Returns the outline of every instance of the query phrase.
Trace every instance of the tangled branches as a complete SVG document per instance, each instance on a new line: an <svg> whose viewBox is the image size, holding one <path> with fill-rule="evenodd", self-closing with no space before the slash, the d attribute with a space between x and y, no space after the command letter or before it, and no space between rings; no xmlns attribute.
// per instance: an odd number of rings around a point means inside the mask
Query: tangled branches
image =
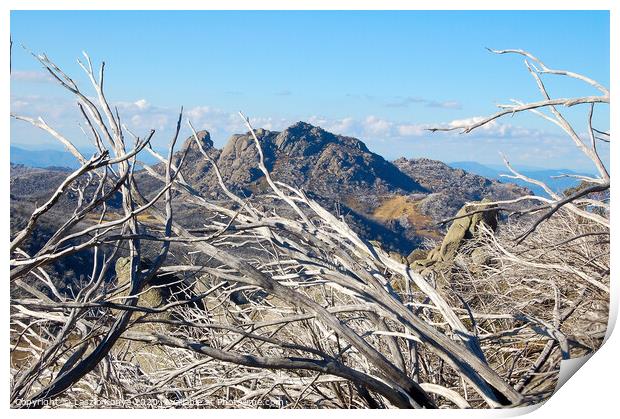
<svg viewBox="0 0 620 419"><path fill-rule="evenodd" d="M528 111L561 128L574 144L593 164L598 174L597 177L567 174L563 176L576 178L582 182L582 187L565 196L560 195L542 181L530 178L515 170L503 155L504 162L512 174L505 177L524 181L542 188L549 197L529 196L519 198L515 201L533 201L536 205L525 210L519 209L513 213L520 214L539 214L525 231L520 234L517 239L520 243L542 223L550 218L560 209L564 208L581 217L590 220L602 228L609 230L609 214L608 193L610 186L610 176L607 168L600 156L597 143L609 143L610 135L608 131L600 130L593 127L593 117L596 104L610 105L610 92L606 87L586 76L569 71L550 69L539 59L528 52L521 50L489 50L498 54L516 54L524 56L526 68L534 79L544 101L528 103L513 100L514 104L498 105L502 110L488 117L478 118L472 124L439 128L431 128L432 132L459 130L463 133L468 133L507 115L513 115ZM541 77L546 74L563 76L581 81L601 92L603 95L572 98L551 99ZM558 106L571 107L582 104L590 104L586 119L588 140L584 140L578 131L560 111ZM495 202L496 205L514 204L514 201ZM588 196L597 195L593 200Z"/></svg>
<svg viewBox="0 0 620 419"><path fill-rule="evenodd" d="M232 192L190 124L194 136L181 153L173 153L182 120L181 114L166 158L149 149L152 132L127 151L125 136L127 131L103 94L103 64L96 80L89 58L84 68L98 97L93 103L72 80L45 56L36 57L63 87L75 95L99 155L87 160L69 141L42 121L14 116L47 131L65 144L83 164L46 204L35 211L26 227L12 237L11 282L22 291L12 299L12 405L25 407L111 405L126 407L154 403L162 407L368 407L372 408L503 407L534 403L550 394L545 374L557 373L556 359L594 349L600 339L600 315L604 315L608 270L590 243L602 216L585 206L586 193L560 206L553 212L578 219L575 239L557 246L571 246L579 255L567 269L555 255L543 260L536 247L519 254L488 230L480 228L476 249L461 249L470 259L477 249L491 259L472 266L458 258L450 272L422 275L373 245L299 189L272 179L263 159L260 139L246 117L242 116L259 155L257 164L271 192L247 199ZM20 248L69 184L86 176L96 188L81 187L76 209L51 238L32 255ZM182 177L184 157L193 146L212 164L226 201L208 200ZM86 249L92 253L92 272L72 294L56 288L46 269L57 260ZM203 220L201 228L186 225L175 216L180 208L190 208ZM151 167L136 160L143 150L156 154L161 163ZM143 193L140 179L147 176L158 183L157 190ZM105 203L115 194L121 194L121 206L112 214ZM544 222L533 237L539 237L549 224ZM447 283L438 281L438 275L447 275ZM539 277L539 270L556 274Z"/></svg>

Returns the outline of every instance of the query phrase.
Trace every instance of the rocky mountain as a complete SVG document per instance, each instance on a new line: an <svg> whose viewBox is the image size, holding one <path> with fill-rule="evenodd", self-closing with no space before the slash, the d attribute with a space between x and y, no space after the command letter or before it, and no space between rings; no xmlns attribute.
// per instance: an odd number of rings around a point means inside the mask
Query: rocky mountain
<svg viewBox="0 0 620 419"><path fill-rule="evenodd" d="M255 132L262 146L265 163L274 179L302 189L330 210L346 218L361 235L380 242L388 249L407 254L427 239L438 239L443 234L437 222L455 214L465 202L481 200L486 197L492 199L509 199L527 193L526 189L452 168L441 162L428 159L400 159L390 162L370 151L362 141L351 137L336 135L304 122L299 122L280 132L259 129ZM215 148L208 132L200 130L198 137L203 149L217 165L228 188L250 199L253 195L269 190L264 177L258 166L259 156L250 133L233 135L222 149ZM64 170L28 169L22 166L11 166L11 189L12 205L19 201L40 201L50 195L66 174ZM203 156L193 138L188 138L182 148L189 147L183 172L184 179L206 198L216 200L224 199L211 163ZM142 193L156 190L158 182L143 171L136 177ZM184 217L188 225L200 224L204 218L189 209L175 212ZM153 168L163 171L162 164Z"/></svg>
<svg viewBox="0 0 620 419"><path fill-rule="evenodd" d="M525 188L472 174L460 169L454 169L441 162L428 159L400 159L390 162L370 151L362 141L351 137L336 135L304 122L299 122L280 132L258 129L256 134L262 146L265 163L274 179L300 188L329 209L345 216L362 235L381 242L389 249L407 253L428 238L437 240L441 235L441 228L437 226L438 222L453 215L467 202L489 198L494 200L509 199L528 193ZM198 136L203 148L218 166L228 188L243 196L250 197L257 193L268 191L268 186L258 167L259 156L250 133L233 135L221 150L215 148L207 131L200 131ZM185 178L192 186L211 199L224 198L211 164L201 154L193 139L189 138L184 145L190 148L187 156Z"/></svg>
<svg viewBox="0 0 620 419"><path fill-rule="evenodd" d="M32 207L33 210L36 205L41 205L51 197L67 176L71 174L73 170L66 167L49 167L45 168L31 167L20 164L16 164L10 163L10 191L11 209L12 213L16 208ZM73 212L78 198L78 194L73 188L68 188L53 208L55 211ZM86 194L93 193L97 185L96 179L90 179L85 174L74 183L74 185L86 186ZM106 203L112 208L116 208L120 203L120 196L114 196Z"/></svg>
<svg viewBox="0 0 620 419"><path fill-rule="evenodd" d="M10 193L11 199L33 200L42 199L49 196L53 191L66 177L71 171L65 168L58 168L54 167L42 168L29 167L21 164L10 164Z"/></svg>
<svg viewBox="0 0 620 419"><path fill-rule="evenodd" d="M354 138L332 134L318 127L303 122L299 122L280 132L258 129L256 134L261 143L264 155L265 163L273 178L304 190L319 197L331 198L336 196L365 195L376 195L402 193L427 192L417 182L405 175L394 165L375 153L370 152L364 143ZM264 190L267 186L257 164L259 157L253 139L249 133L232 136L222 150L215 150L207 132L202 130L198 136L204 147L210 151L229 187L237 192L248 195ZM197 168L185 176L202 189L206 187L218 189L210 165L198 152L197 148L193 144L188 157L188 163Z"/></svg>
<svg viewBox="0 0 620 419"><path fill-rule="evenodd" d="M436 219L448 218L454 215L466 202L479 201L486 197L494 201L512 199L529 193L529 189L510 183L504 183L494 179L489 179L479 175L473 174L461 169L453 168L442 162L425 158L408 159L400 158L393 162L402 172L412 178L431 193L422 199L419 206L422 213Z"/></svg>
<svg viewBox="0 0 620 419"><path fill-rule="evenodd" d="M36 208L42 205L53 195L57 188L73 170L66 168L53 167L43 168L28 167L20 164L11 164L10 169L10 234L12 238L26 226L31 215ZM70 188L65 195L46 213L39 218L37 225L29 239L23 242L19 247L28 254L33 254L41 248L54 234L75 209L78 194ZM56 286L61 290L79 280L80 276L89 274L92 269L92 253L85 250L66 258L62 258L52 264L49 268L56 273L51 275ZM75 228L85 228L91 220L87 220L78 224ZM91 186L88 190L92 193L93 189ZM77 182L87 181L82 179Z"/></svg>

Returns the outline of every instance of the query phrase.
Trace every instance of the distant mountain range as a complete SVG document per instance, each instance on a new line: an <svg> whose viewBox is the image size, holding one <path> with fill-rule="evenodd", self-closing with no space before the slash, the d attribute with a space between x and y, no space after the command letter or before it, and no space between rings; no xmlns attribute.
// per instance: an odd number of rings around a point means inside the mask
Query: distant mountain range
<svg viewBox="0 0 620 419"><path fill-rule="evenodd" d="M424 158L412 159L401 158L392 162L369 150L363 142L355 138L333 134L319 127L299 122L280 132L259 129L255 132L262 145L265 163L274 179L300 188L334 213L344 217L364 237L378 241L387 248L406 254L418 246L427 238L440 238L443 228L436 223L454 215L465 203L486 198L497 200L510 199L530 193L527 189L511 183L492 179L449 166L439 161ZM73 158L67 153L60 152L30 151L13 146L11 150L11 198L12 208L39 201L47 194L51 194L62 178L60 167L76 167ZM268 185L258 167L258 154L250 133L234 134L222 149L215 148L208 131L200 131L198 136L203 148L217 164L228 188L250 200L257 194L270 191ZM211 164L202 156L193 138L188 138L180 149L189 147L185 162L184 179L207 200L222 201L226 199L219 185ZM143 194L155 194L160 182L142 170L136 173L136 180ZM205 214L194 214L187 206L177 213L189 227L201 227ZM36 166L55 166L55 169L31 169ZM163 173L163 164L155 164L153 168ZM287 211L279 203L274 202L277 211Z"/></svg>
<svg viewBox="0 0 620 419"><path fill-rule="evenodd" d="M507 200L532 193L545 194L540 188L515 180L501 177L507 170L500 167L471 162L445 163L425 158L400 158L391 162L372 152L359 139L334 134L304 122L299 122L280 132L258 129L256 134L262 145L265 163L275 179L302 189L328 209L344 217L365 237L379 241L389 248L405 254L421 244L427 238L440 238L442 229L437 223L454 215L465 203L488 198L492 200ZM53 150L31 150L11 145L11 208L23 207L27 201L32 205L50 195L66 175L66 170L78 167L76 161L68 152ZM198 136L204 149L217 164L228 188L249 199L258 193L268 192L267 182L257 166L258 155L250 133L234 134L222 149L215 148L208 131L199 131ZM193 138L188 138L182 148L189 147L185 162L184 178L208 200L226 200L211 166L200 152ZM575 172L568 170L554 170L528 167L519 169L527 176L545 181L557 192L578 184L574 179L551 177ZM136 179L143 193L156 193L160 182L143 171L138 171ZM204 217L185 210L180 212L188 226L203 221ZM147 162L163 173L163 165ZM63 205L71 206L70 197Z"/></svg>
<svg viewBox="0 0 620 419"><path fill-rule="evenodd" d="M73 169L77 169L79 165L76 159L69 153L65 151L53 150L30 150L11 145L10 150L10 162L14 164L20 164L29 167L39 168L56 167L63 167Z"/></svg>
<svg viewBox="0 0 620 419"><path fill-rule="evenodd" d="M13 164L18 164L34 168L50 168L48 167L61 168L76 169L80 166L75 157L66 151L53 149L38 150L34 149L29 149L18 146L10 145L10 162ZM151 164L155 162L155 158L151 157L148 153L145 152L140 155L147 163ZM83 151L85 156L90 157L94 152L94 150Z"/></svg>
<svg viewBox="0 0 620 419"><path fill-rule="evenodd" d="M40 168L47 168L51 167L75 169L79 167L75 158L69 152L58 150L33 150L11 145L10 150L10 163L19 164L29 167ZM472 161L447 162L448 166L490 179L498 180L504 183L512 183L529 188L535 195L547 196L542 188L517 179L511 179L501 176L511 173L502 165L483 164ZM531 178L545 182L556 192L561 192L578 184L578 180L568 177L556 177L564 174L577 175L592 175L584 172L578 172L568 169L550 169L528 166L517 166L516 168L521 173ZM141 158L149 164L156 162L148 154L142 153Z"/></svg>
<svg viewBox="0 0 620 419"><path fill-rule="evenodd" d="M530 178L544 182L555 192L559 193L580 183L578 179L567 177L557 177L564 175L578 175L593 176L589 173L577 172L567 169L548 169L524 166L514 168L520 173ZM518 179L505 178L501 175L512 175L506 167L497 165L484 165L477 162L467 161L447 163L451 167L461 169L491 179L501 180L503 182L509 182L529 188L535 194L541 196L547 196L546 192L540 187Z"/></svg>

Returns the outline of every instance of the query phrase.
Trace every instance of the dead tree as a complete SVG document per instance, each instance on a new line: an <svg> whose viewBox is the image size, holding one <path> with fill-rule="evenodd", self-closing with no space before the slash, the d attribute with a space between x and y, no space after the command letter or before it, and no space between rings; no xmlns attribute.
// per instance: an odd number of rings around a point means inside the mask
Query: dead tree
<svg viewBox="0 0 620 419"><path fill-rule="evenodd" d="M166 170L164 185L150 201L137 202L133 195L135 158L149 143L153 135L152 131L129 147L118 112L114 113L104 94L104 66L102 62L97 80L89 57L85 54L86 64L77 60L90 79L97 98L92 101L74 81L44 55L34 56L60 85L75 95L88 131L84 131L98 151L92 158L84 157L71 141L46 123L42 118L34 119L16 115L12 117L29 123L47 132L61 142L78 160L82 166L67 177L48 201L34 211L26 226L11 238L10 282L35 298L13 300L11 322L14 335L12 351L33 352L28 362L21 362L13 377L11 400L19 405L36 407L62 393L99 366L126 329L140 293L166 260L170 242L163 241L150 269L139 270L142 253L140 239L132 237L138 233L137 217L162 200L165 211L164 231L169 231L172 219L171 200L171 185L178 173ZM91 250L93 257L92 273L75 295L62 295L46 270L52 263L84 250ZM70 187L79 195L73 212L60 221L60 228L33 254L28 254L19 247L32 235L38 223L57 203ZM126 293L118 302L109 301L113 291L108 288L105 280L122 247L126 248L130 262ZM116 193L121 195L122 205L117 217L110 218L107 204ZM124 309L116 316L109 318L109 308L117 305ZM170 145L170 162L176 139L176 134ZM60 313L54 314L55 309L60 308Z"/></svg>
<svg viewBox="0 0 620 419"><path fill-rule="evenodd" d="M238 407L395 407L406 408L465 407L505 407L538 402L531 383L546 360L544 349L519 350L539 336L561 340L560 323L576 310L567 314L558 303L558 325L512 311L487 312L484 305L470 306L462 295L483 298L469 290L437 288L431 276L422 276L361 237L346 224L300 190L273 179L264 163L260 139L247 118L242 115L258 153L257 165L270 191L245 199L230 189L193 129L195 145L212 165L225 201L204 198L182 175L185 151L173 154L181 117L167 156L161 156L147 146L153 132L126 152L125 129L103 95L103 64L97 81L89 61L83 66L97 94L98 104L92 103L76 84L45 56L37 57L62 86L76 96L101 156L87 161L69 141L42 121L22 118L58 138L85 166L74 178L91 172L101 185L89 200L80 200L77 211L36 255L23 254L18 247L36 227L37 220L54 205L53 199L33 215L26 230L15 235L12 242L11 281L33 297L12 300L13 352L28 352L21 365L12 365L12 403L17 406L40 407L52 401L61 406L78 406L102 400L115 400L125 408L153 402L160 406L219 406L219 402ZM44 294L30 285L35 280L52 289L45 267L79 249L93 249L93 273L73 297L54 289ZM140 296L159 286L152 279L168 276L190 278L191 293L180 291L172 298L152 304L141 303ZM150 200L143 195L136 177L137 157L144 150L153 154L162 162L154 167L142 163L143 173L159 181L161 186ZM173 217L174 202L193 207L204 220L203 228L190 228ZM115 191L122 194L122 213L112 221L106 218L105 202ZM129 250L129 265L124 261L118 265L116 288L104 279L124 246ZM515 328L526 328L531 334L517 337L504 348L487 335L513 334ZM155 244L160 247L153 261L144 265L143 248ZM144 212L156 221L139 227L138 216ZM568 203L578 212L588 212L576 198ZM83 214L86 210L100 214L94 222ZM95 253L108 249L102 264ZM179 246L171 258L170 246Z"/></svg>
<svg viewBox="0 0 620 419"><path fill-rule="evenodd" d="M480 299L479 282L503 294L502 298L484 302L486 307L497 312L515 311L529 320L513 330L520 334L527 334L524 329L532 319L547 326L547 337L530 335L525 342L539 342L543 350L534 351L536 361L523 365L520 359L512 362L510 372L524 371L515 388L521 392L527 387L543 387L552 392L555 385L552 376L557 375L561 360L593 352L603 343L609 315L610 248L610 173L599 151L610 143L610 131L593 127L594 108L609 107L610 89L591 78L571 71L552 69L531 53L521 50L490 50L497 54L516 54L524 57L526 69L533 78L542 97L541 101L526 103L514 99L510 105L499 105L500 111L466 125L431 129L435 131L459 130L468 133L503 117L530 112L561 128L571 142L591 161L596 176L563 174L579 181L579 186L561 192L555 191L545 182L528 177L513 168L506 157L502 156L510 174L506 178L520 180L543 189L547 196L528 195L514 200L493 202L497 209L506 211L511 218L503 224L499 235L485 229L470 245L470 251L481 253L493 261L493 266L473 266L472 261L461 260L462 272L457 275L460 286L459 292L467 298ZM552 98L542 79L547 76L575 79L597 91L598 95ZM585 107L582 119L585 129L579 128L564 115L564 109ZM493 331L487 337L505 344L506 336L493 325ZM464 217L487 210L478 204L472 203L473 208ZM541 381L540 376L547 377L547 382ZM521 356L527 358L527 350ZM443 221L448 222L461 216Z"/></svg>
<svg viewBox="0 0 620 419"><path fill-rule="evenodd" d="M525 66L533 78L543 98L541 101L526 103L514 99L512 104L499 105L500 111L489 116L481 118L470 124L430 129L431 132L460 130L464 133L468 133L505 116L511 116L525 112L530 112L560 127L574 144L592 163L597 173L597 177L569 174L562 175L577 179L583 183L583 187L575 189L568 195L559 194L542 181L530 178L512 168L506 157L502 156L506 166L512 174L504 176L510 179L518 179L542 188L549 197L544 197L533 195L521 197L515 201L532 201L538 204L525 210L519 209L514 214L537 214L537 218L531 224L517 239L520 243L541 224L563 208L578 216L589 220L604 229L609 230L609 201L610 174L599 153L600 143L610 143L610 131L596 129L592 124L595 106L610 106L610 90L598 82L586 76L566 70L558 70L549 68L539 59L527 51L519 50L489 50L497 54L517 54L525 57ZM559 98L552 99L542 80L543 75L561 76L578 80L600 92L600 95ZM584 113L588 138L584 139L562 113L560 107L570 108L586 104L589 109ZM498 205L514 204L515 200L494 202Z"/></svg>

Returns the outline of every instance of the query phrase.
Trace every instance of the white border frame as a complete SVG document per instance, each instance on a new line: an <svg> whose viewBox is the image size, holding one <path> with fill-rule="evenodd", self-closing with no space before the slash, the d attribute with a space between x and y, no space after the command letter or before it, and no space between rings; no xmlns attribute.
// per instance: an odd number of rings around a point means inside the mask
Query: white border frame
<svg viewBox="0 0 620 419"><path fill-rule="evenodd" d="M87 2L72 0L3 0L2 5L3 12L0 18L3 39L8 40L10 33L10 10L204 10L276 10L280 9L297 10L344 10L353 8L367 10L436 10L440 9L453 10L610 10L611 43L610 48L610 84L614 86L620 73L617 50L619 35L617 27L618 21L618 2L613 0L596 0L567 2L559 0L470 0L466 2L457 0L425 1L384 0L380 2L361 0L353 2L334 0L297 1L269 0L258 1L238 0L233 3L224 1L168 0L152 0L148 2L125 0L91 0ZM618 311L618 281L612 274L610 323L607 336L608 340L598 352L587 362L587 366L579 371L541 408L463 411L459 410L418 412L397 411L380 414L397 415L414 415L418 417L479 417L515 416L533 411L529 417L536 418L545 418L549 416L582 417L607 417L610 412L615 411L618 394L620 340L616 334L611 335ZM155 417L186 416L201 414L213 414L226 418L256 416L302 416L347 415L347 411L330 410L310 411L277 411L235 410L198 412L193 410L175 411L135 411ZM5 198L9 191L10 95L6 94L1 103L3 148L0 154L0 173ZM81 417L85 412L81 410L45 411L23 411L11 410L10 415L37 416L61 415L68 417ZM615 272L618 259L618 212L614 210L611 215L612 272ZM10 92L10 78L8 70L9 42L4 42L0 56L0 67L5 69L2 75L5 92ZM4 362L1 367L6 373L0 385L2 389L4 408L8 410L9 376L8 362ZM9 200L3 200L1 219L2 223L2 237L9 237ZM121 417L127 415L127 411L92 410L87 413L95 417ZM8 335L9 304L5 304L3 312L4 324L0 341L7 343ZM610 129L614 132L620 117L618 108L611 106ZM611 171L616 171L616 158L618 147L611 141ZM9 299L8 280L1 291L5 302ZM377 411L366 410L354 413L363 416L375 416ZM0 254L8 254L8 240L2 242ZM4 360L8 359L9 345L3 345ZM3 272L8 272L8 258L2 260Z"/></svg>

